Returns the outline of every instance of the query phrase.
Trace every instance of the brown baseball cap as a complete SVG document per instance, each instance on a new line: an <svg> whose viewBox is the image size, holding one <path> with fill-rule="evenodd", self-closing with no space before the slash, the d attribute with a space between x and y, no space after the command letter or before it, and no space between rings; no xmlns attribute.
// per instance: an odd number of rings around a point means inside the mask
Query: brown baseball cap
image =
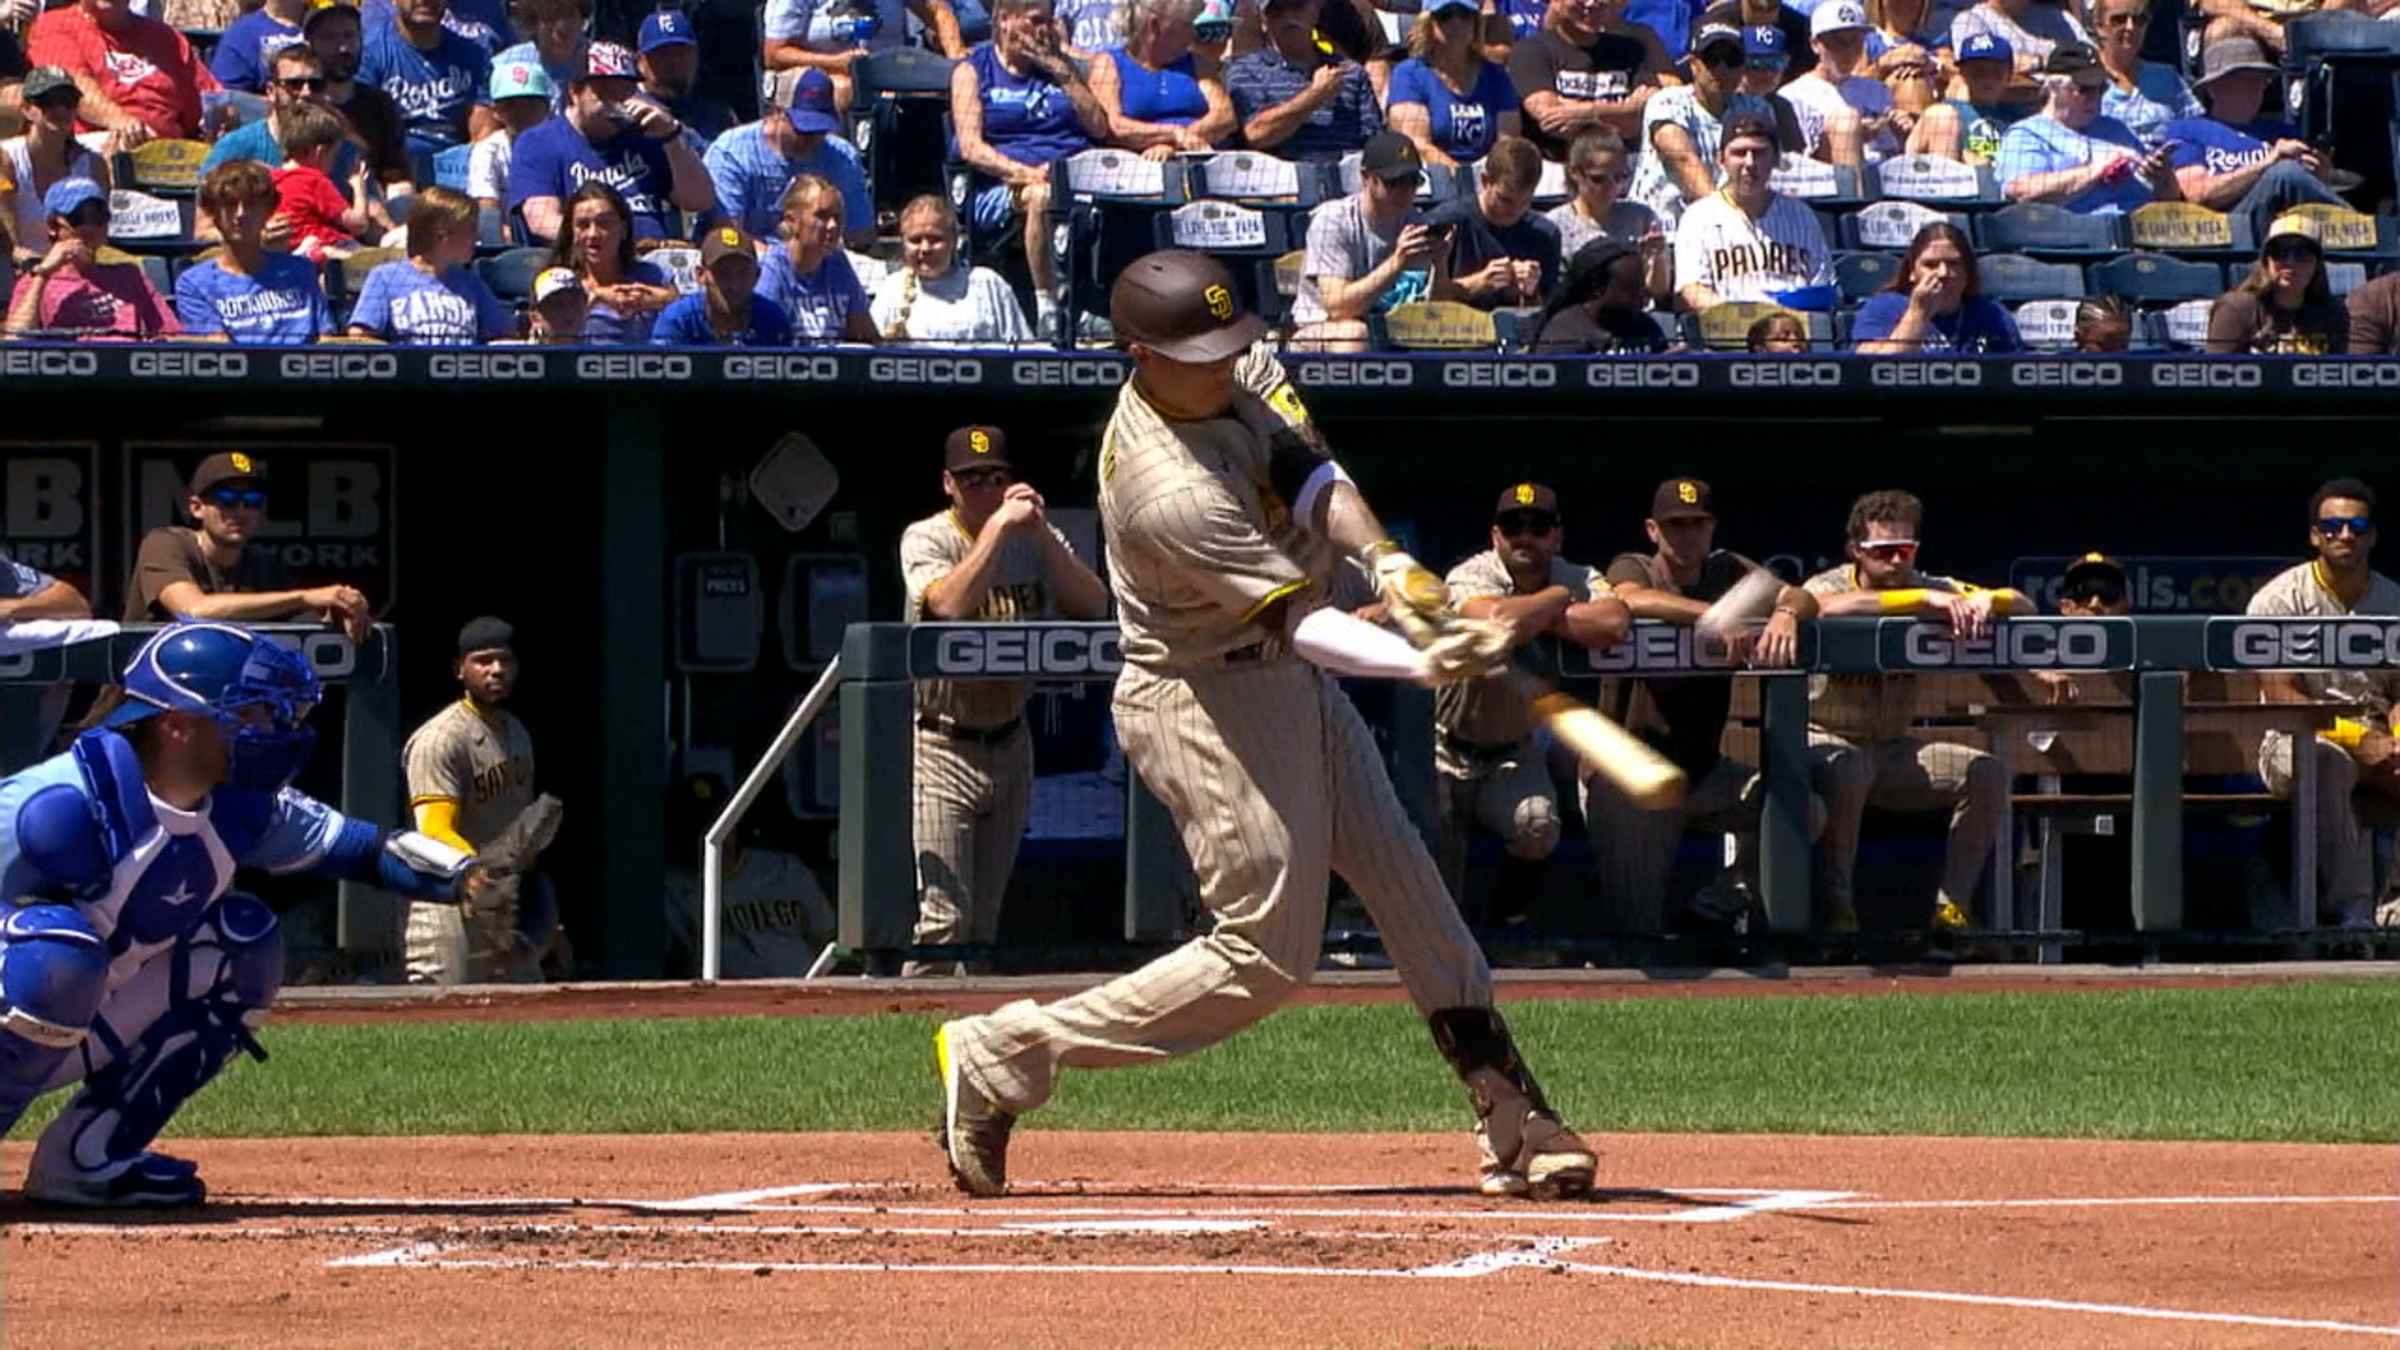
<svg viewBox="0 0 2400 1350"><path fill-rule="evenodd" d="M1216 259L1188 250L1165 250L1146 255L1124 269L1113 284L1110 302L1110 320L1120 341L1139 343L1172 360L1196 364L1219 361L1245 350L1267 330L1264 320L1246 310L1230 273Z"/></svg>
<svg viewBox="0 0 2400 1350"><path fill-rule="evenodd" d="M732 225L721 225L708 232L701 245L701 260L703 268L712 268L725 257L739 256L757 261L755 247L749 235Z"/></svg>
<svg viewBox="0 0 2400 1350"><path fill-rule="evenodd" d="M1494 512L1495 518L1514 511L1525 510L1546 512L1555 517L1561 514L1557 496L1551 488L1533 482L1517 482L1503 489L1499 496Z"/></svg>
<svg viewBox="0 0 2400 1350"><path fill-rule="evenodd" d="M988 466L1011 467L1007 454L1005 434L998 428L986 425L971 425L952 431L945 441L945 471Z"/></svg>
<svg viewBox="0 0 2400 1350"><path fill-rule="evenodd" d="M1654 520L1714 518L1712 489L1706 482L1694 478L1680 477L1663 481L1655 491L1649 517Z"/></svg>
<svg viewBox="0 0 2400 1350"><path fill-rule="evenodd" d="M2080 556L2068 565L2062 576L2062 583L2070 584L2081 575L2096 574L2113 576L2122 586L2127 580L2127 571L2118 560L2102 552L2094 551Z"/></svg>
<svg viewBox="0 0 2400 1350"><path fill-rule="evenodd" d="M193 472L189 488L190 495L198 496L226 482L246 482L263 485L267 477L264 464L244 452L219 452L204 459Z"/></svg>

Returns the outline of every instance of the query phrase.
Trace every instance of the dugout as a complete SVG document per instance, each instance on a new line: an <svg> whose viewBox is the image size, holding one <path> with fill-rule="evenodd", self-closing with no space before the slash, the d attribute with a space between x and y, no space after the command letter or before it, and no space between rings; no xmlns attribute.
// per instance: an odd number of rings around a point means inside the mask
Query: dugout
<svg viewBox="0 0 2400 1350"><path fill-rule="evenodd" d="M1005 425L1021 468L1059 508L1089 507L1097 436L1126 365L1094 354L335 349L11 346L0 354L14 424L4 439L0 543L86 587L103 616L118 613L133 542L160 507L160 463L189 463L210 448L252 449L275 473L272 538L313 577L354 579L379 601L398 633L403 733L449 698L450 637L465 617L493 611L516 622L526 670L516 706L535 733L542 781L569 802L565 828L548 858L584 956L610 976L660 974L666 790L699 757L747 767L813 673L786 648L785 629L811 620L785 593L792 556L862 559L866 617L898 616L897 536L906 523L937 508L939 438L969 419ZM1652 484L1673 473L1706 476L1718 487L1722 544L1803 572L1838 554L1846 505L1860 490L1902 485L1928 501L1927 569L1999 582L2019 560L2103 548L2121 555L2240 560L2298 557L2306 493L2336 472L2382 478L2400 387L2400 363L2352 359L1703 357L1655 360L1308 356L1290 360L1295 382L1386 516L1437 567L1482 544L1484 504L1503 482L1538 478L1561 492L1569 556L1594 561L1642 544L1640 517ZM754 558L759 647L749 669L680 670L676 557L700 553ZM804 531L789 533L747 499L746 476L778 434L809 431L843 474L841 493ZM1053 906L1036 931L1077 932L1079 893L1102 896L1101 931L1116 913L1103 849L1033 874ZM833 827L810 794L824 777L805 764L790 790L762 802L762 827L821 850ZM2231 602L2242 584L2234 562L2159 577L2167 607ZM1060 716L1045 768L1072 761L1089 706Z"/></svg>

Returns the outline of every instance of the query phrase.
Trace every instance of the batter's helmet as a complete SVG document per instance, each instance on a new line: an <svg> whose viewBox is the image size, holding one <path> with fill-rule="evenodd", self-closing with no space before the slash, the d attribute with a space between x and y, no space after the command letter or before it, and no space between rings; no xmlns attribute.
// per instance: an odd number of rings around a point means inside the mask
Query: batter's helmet
<svg viewBox="0 0 2400 1350"><path fill-rule="evenodd" d="M1112 326L1121 341L1138 343L1174 360L1198 364L1218 361L1243 351L1267 330L1264 321L1246 310L1229 272L1213 258L1187 250L1166 250L1147 255L1128 266L1113 283L1110 306Z"/></svg>
<svg viewBox="0 0 2400 1350"><path fill-rule="evenodd" d="M232 740L232 783L264 791L280 790L305 765L315 746L315 733L303 724L322 697L322 687L308 663L299 654L236 624L188 620L163 627L137 650L123 673L124 702L104 719L104 727L121 727L166 712L206 712L223 727ZM252 707L264 707L269 717L262 724L248 714Z"/></svg>

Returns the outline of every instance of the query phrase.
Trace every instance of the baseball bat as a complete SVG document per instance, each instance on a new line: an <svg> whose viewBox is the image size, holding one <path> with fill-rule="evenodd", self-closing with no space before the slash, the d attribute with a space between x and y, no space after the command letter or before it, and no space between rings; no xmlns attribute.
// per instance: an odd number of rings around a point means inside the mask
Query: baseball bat
<svg viewBox="0 0 2400 1350"><path fill-rule="evenodd" d="M1512 669L1495 676L1524 698L1535 717L1592 769L1610 781L1640 808L1657 812L1681 806L1688 783L1683 771L1613 720L1573 696L1547 688L1527 673Z"/></svg>

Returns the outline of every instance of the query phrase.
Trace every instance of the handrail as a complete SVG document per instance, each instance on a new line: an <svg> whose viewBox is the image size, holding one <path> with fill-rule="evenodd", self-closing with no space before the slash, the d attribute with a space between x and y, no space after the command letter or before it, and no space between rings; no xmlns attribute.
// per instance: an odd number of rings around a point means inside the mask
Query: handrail
<svg viewBox="0 0 2400 1350"><path fill-rule="evenodd" d="M769 747L704 834L701 981L712 984L719 980L721 965L722 876L724 848L741 819L837 689L841 674L838 656L827 665Z"/></svg>

